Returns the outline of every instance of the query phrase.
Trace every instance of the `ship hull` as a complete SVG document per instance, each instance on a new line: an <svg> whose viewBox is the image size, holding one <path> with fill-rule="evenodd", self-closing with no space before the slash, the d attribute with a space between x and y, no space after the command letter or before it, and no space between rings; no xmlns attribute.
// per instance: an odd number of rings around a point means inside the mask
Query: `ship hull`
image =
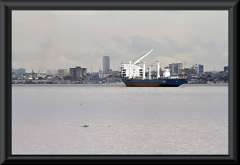
<svg viewBox="0 0 240 165"><path fill-rule="evenodd" d="M131 84L125 83L126 87L177 87L181 85L176 85L162 84L139 84L133 83Z"/></svg>
<svg viewBox="0 0 240 165"><path fill-rule="evenodd" d="M120 77L124 83L126 87L178 87L183 84L185 84L187 83L187 79L185 78L162 78L149 80L149 79L142 80L140 79L126 79L120 76Z"/></svg>

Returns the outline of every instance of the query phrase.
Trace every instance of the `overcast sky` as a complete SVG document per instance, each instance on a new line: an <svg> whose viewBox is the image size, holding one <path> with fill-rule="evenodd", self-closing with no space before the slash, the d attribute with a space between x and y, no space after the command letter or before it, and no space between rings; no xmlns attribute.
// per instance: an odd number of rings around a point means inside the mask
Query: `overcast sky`
<svg viewBox="0 0 240 165"><path fill-rule="evenodd" d="M68 69L72 67L79 66L87 68L90 73L92 68L93 73L102 68L102 58L105 54L110 57L110 68L117 71L121 62L127 62L153 49L153 51L143 60L148 64L160 59L162 68L171 63L182 62L186 68L196 64L204 64L204 71L217 70L223 70L224 66L228 65L228 10L216 11L179 11L175 10L171 11L122 11L41 11L12 11L12 65L15 69L20 68L25 68L29 73L33 68L35 72L59 69Z"/></svg>

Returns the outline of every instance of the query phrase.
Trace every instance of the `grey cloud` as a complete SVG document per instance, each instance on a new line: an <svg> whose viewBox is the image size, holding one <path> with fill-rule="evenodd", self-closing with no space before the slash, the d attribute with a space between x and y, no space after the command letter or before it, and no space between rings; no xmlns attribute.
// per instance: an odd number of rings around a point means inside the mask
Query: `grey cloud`
<svg viewBox="0 0 240 165"><path fill-rule="evenodd" d="M167 56L174 56L174 54L179 53L186 53L186 51L187 49L180 45L178 41L170 38L166 36L165 35L165 40L168 44L168 46L163 49Z"/></svg>
<svg viewBox="0 0 240 165"><path fill-rule="evenodd" d="M143 37L136 35L134 36L132 36L131 39L131 46L130 50L134 51L135 52L146 52L144 51L149 50L157 48L159 45L159 43L151 39L147 39Z"/></svg>
<svg viewBox="0 0 240 165"><path fill-rule="evenodd" d="M42 43L41 46L43 49L51 49L55 47L50 43Z"/></svg>
<svg viewBox="0 0 240 165"><path fill-rule="evenodd" d="M131 53L135 53L137 54L145 52L158 47L161 44L151 39L149 39L142 37L138 35L136 35L134 36L129 37L129 41L123 37L119 36L116 36L112 37L112 41L114 41L117 45L122 47L126 52Z"/></svg>
<svg viewBox="0 0 240 165"><path fill-rule="evenodd" d="M124 37L118 36L114 36L110 39L118 45L118 46L125 47L130 44L128 40L127 41Z"/></svg>

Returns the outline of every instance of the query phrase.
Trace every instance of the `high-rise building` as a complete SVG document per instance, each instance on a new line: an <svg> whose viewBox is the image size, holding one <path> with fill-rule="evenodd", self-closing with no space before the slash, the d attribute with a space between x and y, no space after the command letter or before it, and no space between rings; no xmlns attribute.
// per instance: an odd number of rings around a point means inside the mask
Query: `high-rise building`
<svg viewBox="0 0 240 165"><path fill-rule="evenodd" d="M199 64L198 67L198 73L201 74L204 72L204 65Z"/></svg>
<svg viewBox="0 0 240 165"><path fill-rule="evenodd" d="M224 72L228 72L228 66L224 66Z"/></svg>
<svg viewBox="0 0 240 165"><path fill-rule="evenodd" d="M169 66L170 74L175 73L176 74L180 74L180 72L181 72L183 68L183 64L181 63L171 63L173 64L169 64Z"/></svg>
<svg viewBox="0 0 240 165"><path fill-rule="evenodd" d="M83 76L82 68L79 66L77 66L76 69L76 78L82 78Z"/></svg>
<svg viewBox="0 0 240 165"><path fill-rule="evenodd" d="M172 67L173 69L173 64L169 64L170 75L171 73L172 75L173 70Z"/></svg>
<svg viewBox="0 0 240 165"><path fill-rule="evenodd" d="M47 70L47 75L53 75L53 74L52 70Z"/></svg>
<svg viewBox="0 0 240 165"><path fill-rule="evenodd" d="M12 68L12 72L15 73L17 73L17 69Z"/></svg>
<svg viewBox="0 0 240 165"><path fill-rule="evenodd" d="M83 76L87 76L87 68L82 68L82 74Z"/></svg>
<svg viewBox="0 0 240 165"><path fill-rule="evenodd" d="M193 67L193 70L194 68L197 74L202 74L204 71L204 65L199 64L195 64Z"/></svg>
<svg viewBox="0 0 240 165"><path fill-rule="evenodd" d="M75 77L76 77L76 68L69 68L69 72L70 76Z"/></svg>
<svg viewBox="0 0 240 165"><path fill-rule="evenodd" d="M58 69L58 75L59 77L63 77L68 75L68 70L66 69Z"/></svg>
<svg viewBox="0 0 240 165"><path fill-rule="evenodd" d="M47 75L52 75L59 74L55 72L55 70L47 70Z"/></svg>
<svg viewBox="0 0 240 165"><path fill-rule="evenodd" d="M21 75L19 74L25 74L26 73L26 69L22 68L18 69L17 70L17 74Z"/></svg>
<svg viewBox="0 0 240 165"><path fill-rule="evenodd" d="M102 65L103 69L102 67L104 73L105 72L106 72L110 70L110 57L108 56L103 56L103 61L102 59L103 67Z"/></svg>
<svg viewBox="0 0 240 165"><path fill-rule="evenodd" d="M87 68L82 68L79 66L74 67L76 68L69 68L69 71L70 75L74 78L78 78L76 79L82 78L86 76L87 76Z"/></svg>

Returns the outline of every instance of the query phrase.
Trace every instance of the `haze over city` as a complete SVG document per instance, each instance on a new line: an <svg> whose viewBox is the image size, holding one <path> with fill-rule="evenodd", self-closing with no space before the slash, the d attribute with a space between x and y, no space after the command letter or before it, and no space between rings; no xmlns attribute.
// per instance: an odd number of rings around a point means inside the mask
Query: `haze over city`
<svg viewBox="0 0 240 165"><path fill-rule="evenodd" d="M171 63L183 63L185 67L189 67L195 64L204 64L204 71L213 70L223 70L223 66L228 65L228 11L212 11L12 11L12 67L17 68L26 68L27 73L33 70L45 72L48 70L59 69L68 69L72 67L79 66L86 68L90 71L96 72L102 68L102 57L106 55L110 57L111 61L111 69L117 70L121 62L130 60L136 58L152 49L154 50L143 60L149 64L160 58L162 67L167 66Z"/></svg>

